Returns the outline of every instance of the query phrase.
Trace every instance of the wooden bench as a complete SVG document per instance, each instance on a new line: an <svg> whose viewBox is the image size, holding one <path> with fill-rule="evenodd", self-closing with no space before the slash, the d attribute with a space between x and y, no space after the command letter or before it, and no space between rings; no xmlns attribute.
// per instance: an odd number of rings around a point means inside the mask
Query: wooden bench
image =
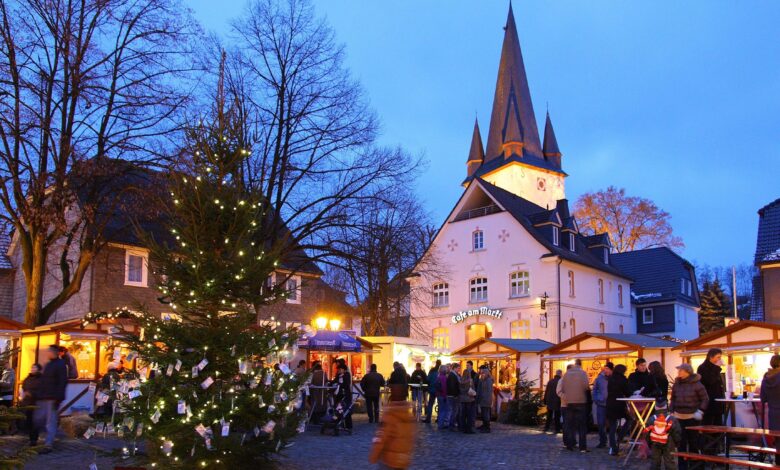
<svg viewBox="0 0 780 470"><path fill-rule="evenodd" d="M780 431L757 428L733 427L729 426L707 425L688 426L686 429L703 433L718 433L723 434L744 435L780 437Z"/></svg>
<svg viewBox="0 0 780 470"><path fill-rule="evenodd" d="M780 451L775 448L771 447L764 447L748 445L736 445L731 447L733 449L750 453L763 453L767 454L780 455Z"/></svg>
<svg viewBox="0 0 780 470"><path fill-rule="evenodd" d="M729 465L740 466L758 469L772 469L779 468L772 464L754 461L736 459L704 454L681 452L675 452L674 454L678 457L687 460L692 460L706 462L719 463Z"/></svg>

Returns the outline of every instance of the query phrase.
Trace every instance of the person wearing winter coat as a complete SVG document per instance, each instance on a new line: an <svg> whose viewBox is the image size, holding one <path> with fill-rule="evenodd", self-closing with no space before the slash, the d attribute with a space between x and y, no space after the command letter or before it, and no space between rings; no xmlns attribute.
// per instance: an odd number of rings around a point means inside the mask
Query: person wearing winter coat
<svg viewBox="0 0 780 470"><path fill-rule="evenodd" d="M438 379L438 371L441 365L441 360L437 360L434 366L429 371L426 379L428 394L428 399L425 410L425 416L424 423L430 423L432 417L433 407L436 400L436 386Z"/></svg>
<svg viewBox="0 0 780 470"><path fill-rule="evenodd" d="M63 346L59 346L59 356L65 363L67 371L67 378L71 380L78 379L79 375L76 359L72 356L67 348Z"/></svg>
<svg viewBox="0 0 780 470"><path fill-rule="evenodd" d="M653 376L656 387L656 410L667 410L668 404L669 382L663 367L659 361L654 361L649 364L648 369L651 375Z"/></svg>
<svg viewBox="0 0 780 470"><path fill-rule="evenodd" d="M480 373L480 377L478 385L477 396L477 403L482 421L482 426L478 428L481 433L490 433L491 414L493 398L493 386L494 382L489 369L487 366L484 365L479 368Z"/></svg>
<svg viewBox="0 0 780 470"><path fill-rule="evenodd" d="M573 367L567 371L558 384L557 392L563 402L567 403L564 420L564 445L567 450L574 450L575 445L579 444L579 450L583 453L588 452L586 439L587 431L587 415L589 395L589 380L587 374L581 367L581 360L577 358Z"/></svg>
<svg viewBox="0 0 780 470"><path fill-rule="evenodd" d="M709 398L709 403L702 421L702 425L723 425L724 404L715 400L725 398L725 389L722 375L722 351L716 347L708 351L707 357L703 363L697 368L697 372Z"/></svg>
<svg viewBox="0 0 780 470"><path fill-rule="evenodd" d="M370 463L379 463L382 468L393 469L406 469L410 466L416 431L415 420L411 408L406 400L407 396L407 388L404 384L391 385L390 399L385 408L383 422L377 431L369 457Z"/></svg>
<svg viewBox="0 0 780 470"><path fill-rule="evenodd" d="M768 407L768 429L773 430L780 430L780 355L773 355L770 361L770 368L763 378L760 389L760 398L762 403ZM775 465L780 464L780 455L775 454ZM780 450L780 439L775 439L775 443L776 449Z"/></svg>
<svg viewBox="0 0 780 470"><path fill-rule="evenodd" d="M556 391L557 387L562 375L562 370L557 370L554 377L550 380L546 386L544 394L544 402L547 409L545 426L544 431L546 433L550 432L557 434L561 432L561 400Z"/></svg>
<svg viewBox="0 0 780 470"><path fill-rule="evenodd" d="M658 394L657 385L653 376L648 370L647 361L643 358L638 358L636 361L636 370L628 376L628 379L632 394L637 392L644 397L651 397L655 398Z"/></svg>
<svg viewBox="0 0 780 470"><path fill-rule="evenodd" d="M696 453L699 449L699 436L697 432L687 430L688 427L700 424L710 401L707 391L701 381L701 376L694 373L691 364L683 364L677 366L678 374L672 387L671 398L669 402L669 410L681 426L681 439L678 446L678 451ZM688 470L688 460L679 458L678 465L680 470Z"/></svg>
<svg viewBox="0 0 780 470"><path fill-rule="evenodd" d="M459 400L460 394L460 372L461 366L457 363L452 363L446 380L446 387L447 401L450 415L449 422L449 428L451 431L455 431L460 422L461 414L461 409Z"/></svg>
<svg viewBox="0 0 780 470"><path fill-rule="evenodd" d="M460 414L461 431L466 434L474 434L476 411L476 395L475 384L469 369L465 369L461 377L459 400L461 409Z"/></svg>
<svg viewBox="0 0 780 470"><path fill-rule="evenodd" d="M326 388L328 380L327 376L321 364L318 360L312 367L312 371L310 395L310 405L312 408L312 415L311 420L314 424L318 424L325 413L327 408L327 403L328 397Z"/></svg>
<svg viewBox="0 0 780 470"><path fill-rule="evenodd" d="M377 368L376 364L371 364L369 373L362 377L360 384L365 398L369 422L370 423L379 423L379 405L381 390L385 384L385 380L383 376L377 372Z"/></svg>
<svg viewBox="0 0 780 470"><path fill-rule="evenodd" d="M606 417L608 424L609 454L615 456L619 455L619 444L626 432L626 421L628 417L627 412L626 403L617 399L629 397L632 392L625 374L627 370L626 365L619 364L614 367L613 371L608 380L607 389L607 398L605 408Z"/></svg>
<svg viewBox="0 0 780 470"><path fill-rule="evenodd" d="M337 404L341 404L346 410L352 403L352 378L346 363L339 363L337 367L337 374L333 382L333 384L337 387L334 393L334 399ZM346 429L351 432L353 428L352 413L347 413L344 419L344 424Z"/></svg>
<svg viewBox="0 0 780 470"><path fill-rule="evenodd" d="M65 363L59 356L59 346L52 345L47 349L48 361L44 367L41 379L40 391L37 400L37 408L34 415L34 420L38 429L45 428L46 432L45 448L41 452L51 452L58 426L58 416L57 412L60 404L65 398L65 392L68 380L67 375L67 367Z"/></svg>
<svg viewBox="0 0 780 470"><path fill-rule="evenodd" d="M448 427L451 419L451 411L448 398L448 386L447 384L450 371L448 365L442 365L439 367L437 381L435 385L435 391L438 408L438 413L437 417L438 425L438 429L444 429Z"/></svg>
<svg viewBox="0 0 780 470"><path fill-rule="evenodd" d="M594 404L596 421L598 427L599 437L599 441L598 448L603 448L607 446L606 405L608 390L608 380L612 373L614 366L612 362L607 362L604 366L599 374L594 381L592 391L592 399Z"/></svg>
<svg viewBox="0 0 780 470"><path fill-rule="evenodd" d="M36 399L40 396L40 392L42 377L42 367L37 363L32 365L31 370L29 374L22 383L22 397L19 404L20 407L31 407L36 405ZM24 411L26 417L25 421L29 436L29 441L31 446L37 445L39 435L39 431L34 422L34 409L28 409Z"/></svg>
<svg viewBox="0 0 780 470"><path fill-rule="evenodd" d="M412 399L414 406L417 407L418 403L422 405L424 403L425 393L424 385L427 381L427 376L423 370L421 363L416 363L409 382L411 391ZM412 385L417 385L416 387L412 387Z"/></svg>
<svg viewBox="0 0 780 470"><path fill-rule="evenodd" d="M650 457L651 463L650 470L661 470L662 466L667 470L676 470L677 468L674 457L674 453L681 440L681 428L677 420L670 416L666 416L663 414L658 414L648 420L648 425L645 429L647 442L650 449Z"/></svg>

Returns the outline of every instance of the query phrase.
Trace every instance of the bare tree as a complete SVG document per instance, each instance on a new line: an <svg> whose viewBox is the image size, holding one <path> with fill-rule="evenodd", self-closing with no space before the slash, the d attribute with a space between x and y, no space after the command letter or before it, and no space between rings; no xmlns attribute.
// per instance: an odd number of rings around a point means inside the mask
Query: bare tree
<svg viewBox="0 0 780 470"><path fill-rule="evenodd" d="M241 140L252 153L236 176L245 180L248 190L261 194L270 234L283 240L269 240L270 245L285 244L307 252L310 259L329 262L336 250L331 243L333 232L359 223L366 203L379 197L384 192L398 189L406 174L417 166L417 161L398 148L377 147L378 122L359 85L350 75L343 63L344 51L335 41L333 31L322 19L317 18L309 0L252 0L242 16L233 23L233 33L226 48L224 80L224 99L243 126Z"/></svg>
<svg viewBox="0 0 780 470"><path fill-rule="evenodd" d="M90 264L104 243L103 228L119 203L124 187L106 191L115 176L128 170L126 165L111 165L113 159L150 163L180 138L181 112L187 100L190 73L196 64L190 47L192 35L198 31L185 7L178 0L0 0L0 162L2 218L11 224L19 247L26 288L25 321L32 325L42 324L79 289ZM60 289L44 294L44 285L49 267L59 270Z"/></svg>
<svg viewBox="0 0 780 470"><path fill-rule="evenodd" d="M624 189L610 186L606 190L583 194L576 202L574 214L583 232L587 234L608 233L614 251L621 252L664 246L677 251L685 247L681 238L674 235L670 222L671 216L649 199L633 196L627 196Z"/></svg>
<svg viewBox="0 0 780 470"><path fill-rule="evenodd" d="M361 217L356 223L337 232L332 244L340 251L340 264L331 269L331 277L340 280L346 290L355 301L362 321L363 333L369 335L409 335L413 325L406 326L414 293L410 291L407 277L431 269L434 264L425 254L435 234L435 230L428 223L429 218L413 195L408 192L390 194L383 200L372 200L366 203Z"/></svg>

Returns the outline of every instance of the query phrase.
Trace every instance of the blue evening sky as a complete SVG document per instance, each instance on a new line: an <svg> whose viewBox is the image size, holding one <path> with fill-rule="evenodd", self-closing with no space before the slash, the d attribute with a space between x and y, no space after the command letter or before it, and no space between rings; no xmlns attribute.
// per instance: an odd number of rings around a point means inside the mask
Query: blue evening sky
<svg viewBox="0 0 780 470"><path fill-rule="evenodd" d="M673 227L687 245L683 255L694 262L716 264L752 262L759 208L780 196L780 34L777 28L780 3L772 0L739 2L718 0L641 2L637 1L514 1L514 9L539 128L543 129L546 102L549 106L567 173L567 197L573 202L580 194L613 185L626 188L629 194L650 198L671 214ZM430 162L415 188L439 225L460 194L475 112L486 137L508 1L425 0L377 1L353 0L317 0L316 4L346 47L348 67L362 83L383 124L382 143L399 144ZM197 18L211 31L226 33L229 20L243 12L243 0L189 0Z"/></svg>

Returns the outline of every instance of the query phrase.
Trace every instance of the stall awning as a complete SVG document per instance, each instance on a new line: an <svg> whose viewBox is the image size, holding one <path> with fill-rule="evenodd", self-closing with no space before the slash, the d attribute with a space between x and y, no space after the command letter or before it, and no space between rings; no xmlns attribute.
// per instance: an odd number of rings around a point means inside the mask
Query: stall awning
<svg viewBox="0 0 780 470"><path fill-rule="evenodd" d="M546 355L544 356L544 360L553 360L588 359L594 359L612 357L622 357L637 352L635 351L616 351L614 352L598 351L592 352L568 353Z"/></svg>
<svg viewBox="0 0 780 470"><path fill-rule="evenodd" d="M482 354L475 354L453 355L451 358L461 360L476 359L482 359L480 360L489 359L506 359L511 358L515 355L508 353L486 353Z"/></svg>
<svg viewBox="0 0 780 470"><path fill-rule="evenodd" d="M748 345L725 347L720 348L725 354L734 353L744 353L748 354L752 353L769 352L780 350L780 345L773 343L766 343L768 344ZM681 356L686 357L697 355L706 355L710 348L703 348L701 349L694 349L681 352Z"/></svg>

